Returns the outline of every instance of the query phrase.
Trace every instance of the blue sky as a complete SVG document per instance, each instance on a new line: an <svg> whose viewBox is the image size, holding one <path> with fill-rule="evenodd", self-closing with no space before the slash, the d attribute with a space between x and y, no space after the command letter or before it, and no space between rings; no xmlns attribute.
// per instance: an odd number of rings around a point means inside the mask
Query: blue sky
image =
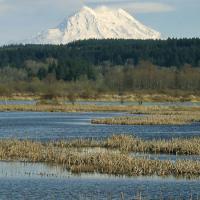
<svg viewBox="0 0 200 200"><path fill-rule="evenodd" d="M66 17L71 15L80 9L84 5L92 7L97 7L103 5L111 7L122 8L126 10L143 23L161 32L164 38L171 37L176 37L180 38L185 37L200 37L200 0L100 0L29 0L0 0L0 44L4 44L10 41L17 41L29 38L46 29L54 27Z"/></svg>

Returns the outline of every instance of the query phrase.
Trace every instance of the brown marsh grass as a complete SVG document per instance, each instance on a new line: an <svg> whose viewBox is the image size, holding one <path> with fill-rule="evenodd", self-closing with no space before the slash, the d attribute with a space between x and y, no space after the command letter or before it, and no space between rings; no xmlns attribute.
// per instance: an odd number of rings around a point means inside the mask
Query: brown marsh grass
<svg viewBox="0 0 200 200"><path fill-rule="evenodd" d="M105 140L104 147L114 149L118 149L122 151L134 152L147 153L162 154L162 153L166 154L187 155L200 155L200 137L193 138L187 139L176 138L169 140L143 140L139 138L133 136L125 135L114 135Z"/></svg>
<svg viewBox="0 0 200 200"><path fill-rule="evenodd" d="M26 105L0 105L0 111L28 111L49 112L91 112L100 111L104 112L108 111L117 112L127 112L135 114L147 114L164 113L168 114L171 112L173 115L176 110L177 115L179 113L183 113L187 111L190 112L200 112L200 107L183 107L163 106L149 106L137 105L139 106L133 105L135 106L127 105L120 105L114 106L110 105L106 106L106 105L102 106L91 104L84 105L82 104L65 104L57 103L55 104L46 104Z"/></svg>
<svg viewBox="0 0 200 200"><path fill-rule="evenodd" d="M69 140L64 140L52 143L55 147L64 148L102 148L119 150L122 152L134 152L147 153L160 154L158 153L181 155L200 155L200 137L193 138L187 139L176 138L168 140L143 140L143 139L128 135L114 135L104 140L84 139Z"/></svg>
<svg viewBox="0 0 200 200"><path fill-rule="evenodd" d="M190 92L182 91L178 91L178 93L174 91L168 91L167 94L160 93L154 92L153 91L149 93L149 89L148 91L144 91L138 90L140 91L135 91L130 93L128 92L123 95L124 100L126 101L130 101L137 102L141 100L145 102L181 102L185 101L194 102L199 102L200 100L200 96L196 94L195 95ZM115 102L120 101L122 97L120 95L113 93L107 93L103 94L100 94L86 98L82 98L78 97L77 100L81 100L92 101L96 100L97 101L111 101ZM42 99L40 98L44 96L41 94L21 93L14 93L16 94L4 95L6 96L1 96L0 99L15 100L29 100ZM64 97L57 96L56 99L62 100L66 100L68 98Z"/></svg>
<svg viewBox="0 0 200 200"><path fill-rule="evenodd" d="M105 111L110 111L123 112L127 112L131 111L135 109L135 106L132 107L128 106L106 106L88 105L83 105L77 104L73 105L71 104L67 104L59 105L61 104L56 105L48 104L41 104L37 105L0 105L0 111L29 111L48 112L86 112Z"/></svg>
<svg viewBox="0 0 200 200"><path fill-rule="evenodd" d="M181 176L190 178L194 176L199 177L200 175L200 162L196 161L179 161L175 162L167 161L151 160L131 157L128 154L108 152L96 153L81 153L73 148L68 148L64 147L60 148L55 145L52 142L48 143L35 142L27 141L9 140L5 140L0 142L0 159L3 160L23 161L32 162L43 162L51 164L56 164L61 165L71 172L76 173L88 172L92 173L94 172L113 175L141 176L150 176L154 175L161 176Z"/></svg>
<svg viewBox="0 0 200 200"><path fill-rule="evenodd" d="M163 113L165 114L154 114L135 116L129 116L117 117L101 119L95 119L91 120L91 123L96 124L107 124L111 125L115 124L120 125L178 125L189 124L195 122L199 122L200 120L200 112L188 112L182 113L175 111L176 112L170 111L168 112Z"/></svg>
<svg viewBox="0 0 200 200"><path fill-rule="evenodd" d="M138 158L130 156L126 151L138 151L160 153L164 152L173 153L179 152L186 154L196 154L200 155L200 146L199 139L176 139L169 141L145 141L129 136L122 135L118 136L113 136L105 140L100 141L88 140L61 141L57 142L45 142L47 143L29 141L9 140L0 140L0 160L34 162L42 162L50 164L57 164L74 173L90 172L94 172L106 174L134 176L150 176L154 175L163 176L181 176L185 177L200 176L200 161L191 161L187 160L174 162L170 161L151 160L143 158ZM99 147L99 151L82 151L80 150L86 147ZM113 151L110 149L118 149L119 151Z"/></svg>

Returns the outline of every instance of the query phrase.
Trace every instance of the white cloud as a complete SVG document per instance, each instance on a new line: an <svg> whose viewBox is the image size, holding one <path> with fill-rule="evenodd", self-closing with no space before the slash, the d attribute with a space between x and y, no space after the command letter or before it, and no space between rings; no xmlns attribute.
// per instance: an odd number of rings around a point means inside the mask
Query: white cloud
<svg viewBox="0 0 200 200"><path fill-rule="evenodd" d="M139 13L148 13L169 12L175 10L175 8L168 4L159 2L156 0L152 0L151 2L144 0L123 0L125 1L119 0L65 0L19 0L21 1L13 0L0 0L0 14L3 14L8 13L12 10L14 12L21 13L27 13L32 14L40 12L41 12L41 10L47 11L46 12L55 10L55 12L61 10L59 11L63 11L65 10L69 13L80 8L83 4L94 7L103 5L111 7L117 7L125 9L130 12Z"/></svg>
<svg viewBox="0 0 200 200"><path fill-rule="evenodd" d="M10 11L11 11L12 7L6 4L5 5L3 1L0 1L0 15L1 15Z"/></svg>
<svg viewBox="0 0 200 200"><path fill-rule="evenodd" d="M170 12L175 10L175 8L169 5L161 3L155 3L151 2L153 3L131 3L124 5L124 9L125 8L129 10L132 10L133 12L142 13L149 13L166 12Z"/></svg>
<svg viewBox="0 0 200 200"><path fill-rule="evenodd" d="M140 2L132 0L124 1L118 0L120 1L114 0L105 0L99 1L89 0L84 1L89 5L94 6L98 6L103 4L107 6L114 7L119 7L127 10L131 12L138 13L153 13L166 12L170 12L175 10L175 8L169 4L156 2L144 2L146 1Z"/></svg>
<svg viewBox="0 0 200 200"><path fill-rule="evenodd" d="M0 15L10 15L23 16L21 15L36 16L36 18L38 14L40 15L48 13L50 15L55 15L60 12L66 12L66 15L81 8L83 4L82 0L0 0Z"/></svg>

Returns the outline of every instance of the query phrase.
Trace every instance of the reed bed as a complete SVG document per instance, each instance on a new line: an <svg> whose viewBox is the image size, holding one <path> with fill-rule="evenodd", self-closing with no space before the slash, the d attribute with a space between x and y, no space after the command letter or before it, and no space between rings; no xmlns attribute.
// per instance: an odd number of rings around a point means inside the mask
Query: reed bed
<svg viewBox="0 0 200 200"><path fill-rule="evenodd" d="M153 114L161 112L161 113L168 112L168 113L173 111L180 112L187 112L185 111L192 112L200 112L200 107L183 107L163 106L141 106L143 105L138 106L122 105L114 106L108 105L110 106L102 106L91 104L84 105L82 104L61 104L57 103L59 104L46 104L26 105L0 105L0 111L27 111L48 112L96 112L100 111L104 112L108 111L117 112L127 112L135 114Z"/></svg>
<svg viewBox="0 0 200 200"><path fill-rule="evenodd" d="M129 135L114 135L104 140L85 139L67 140L58 141L53 143L52 145L56 147L63 148L105 148L111 150L119 150L122 152L149 153L158 154L162 154L185 155L200 155L200 137L191 138L185 139L180 138L176 138L168 140L160 140L162 139L156 140L145 140Z"/></svg>
<svg viewBox="0 0 200 200"><path fill-rule="evenodd" d="M123 135L113 136L105 140L100 141L90 140L77 140L69 141L49 142L45 143L28 141L10 140L4 140L0 141L0 160L12 160L32 162L42 162L62 165L64 167L70 171L75 173L88 172L94 172L117 175L138 176L144 175L147 176L155 175L162 176L182 176L187 177L196 176L200 176L200 162L196 161L178 161L174 163L170 161L165 161L151 160L131 157L126 151L162 153L172 153L195 154L200 155L200 138L185 139L161 140L144 141L134 137ZM96 151L80 151L80 148L90 147L91 148L98 147L107 149ZM118 149L120 152L111 151L111 149Z"/></svg>
<svg viewBox="0 0 200 200"><path fill-rule="evenodd" d="M170 115L169 111L168 114L162 115L164 114L157 114L134 116L129 116L117 117L101 119L95 119L91 120L91 123L96 124L121 125L178 125L189 124L195 122L199 122L200 120L200 112L187 112L184 114L180 114L176 112L174 115L172 111Z"/></svg>
<svg viewBox="0 0 200 200"><path fill-rule="evenodd" d="M200 111L198 110L193 110L192 107L190 111L189 109L187 110L182 110L183 108L181 107L179 108L177 108L173 110L173 108L164 108L166 109L161 108L160 110L154 110L140 111L136 112L138 111L133 111L129 113L131 114L136 114L151 115L200 115Z"/></svg>
<svg viewBox="0 0 200 200"><path fill-rule="evenodd" d="M56 105L46 104L42 105L41 104L37 105L0 105L0 111L28 111L47 112L90 112L101 111L103 112L108 111L123 112L127 112L134 109L134 106L133 108L126 106L106 106L88 105L84 105L76 104L74 105L70 104Z"/></svg>
<svg viewBox="0 0 200 200"><path fill-rule="evenodd" d="M115 175L138 176L150 176L154 175L161 176L178 176L191 178L192 177L200 177L200 162L196 161L179 161L175 162L167 161L152 160L137 158L132 157L127 154L122 153L106 152L89 152L82 153L72 148L64 147L60 148L52 142L46 143L36 142L30 141L8 140L0 141L0 160L7 160L33 162L44 162L50 164L56 164L60 165L70 171L74 173L81 173L83 172L88 173L93 173L93 172L105 174Z"/></svg>
<svg viewBox="0 0 200 200"><path fill-rule="evenodd" d="M131 152L149 153L158 154L163 154L186 155L200 155L200 137L193 138L187 139L176 138L168 140L154 140L144 140L133 136L125 135L113 135L113 136L106 139L103 145L104 147L114 149L119 149L120 151Z"/></svg>

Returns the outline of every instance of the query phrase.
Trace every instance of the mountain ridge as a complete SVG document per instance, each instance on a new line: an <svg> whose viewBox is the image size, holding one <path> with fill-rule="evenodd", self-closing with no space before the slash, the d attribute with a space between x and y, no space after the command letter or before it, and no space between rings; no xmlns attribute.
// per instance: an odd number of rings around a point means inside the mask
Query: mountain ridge
<svg viewBox="0 0 200 200"><path fill-rule="evenodd" d="M121 8L117 9L113 9L103 6L93 9L89 7L84 6L81 10L70 17L63 20L59 25L54 28L49 29L40 33L35 37L28 40L25 40L21 43L28 44L66 44L75 41L79 40L92 39L161 39L161 34L158 32L144 25L137 20L127 12Z"/></svg>

